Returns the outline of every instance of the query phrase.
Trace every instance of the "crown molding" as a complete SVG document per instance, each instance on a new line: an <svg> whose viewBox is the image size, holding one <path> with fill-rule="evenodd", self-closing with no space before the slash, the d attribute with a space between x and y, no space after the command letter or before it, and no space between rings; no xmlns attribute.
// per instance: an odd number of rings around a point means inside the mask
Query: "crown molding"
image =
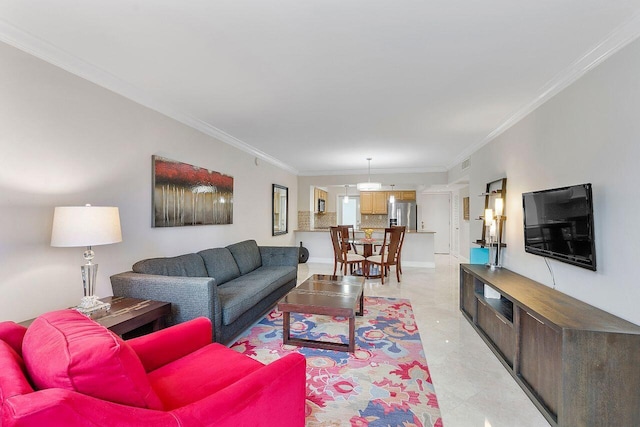
<svg viewBox="0 0 640 427"><path fill-rule="evenodd" d="M170 106L137 87L121 79L116 76L66 52L47 42L0 19L0 40L16 48L56 66L93 83L116 93L139 104L151 109L227 144L261 159L279 168L296 175L298 171L291 166L253 147L241 140L201 120L191 116Z"/></svg>
<svg viewBox="0 0 640 427"><path fill-rule="evenodd" d="M495 129L484 138L466 149L449 164L447 168L452 169L482 147L497 137L567 87L614 54L640 36L640 13L635 13L631 18L616 28L604 39L597 44L539 89L538 95L507 118Z"/></svg>
<svg viewBox="0 0 640 427"><path fill-rule="evenodd" d="M371 175L400 174L423 173L432 173L447 172L447 168L443 166L434 166L436 167L420 168L388 168L390 169L372 168L371 171ZM329 176L352 175L368 175L368 169L352 169L350 170L315 170L301 171L297 174L300 176Z"/></svg>

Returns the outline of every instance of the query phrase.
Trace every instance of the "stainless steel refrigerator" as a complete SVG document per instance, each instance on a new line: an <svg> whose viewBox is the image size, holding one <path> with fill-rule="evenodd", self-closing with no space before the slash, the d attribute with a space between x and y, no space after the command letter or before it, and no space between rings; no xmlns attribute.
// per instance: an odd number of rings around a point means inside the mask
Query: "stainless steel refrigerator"
<svg viewBox="0 0 640 427"><path fill-rule="evenodd" d="M397 201L392 203L388 203L388 213L389 225L407 226L407 230L417 231L417 206L415 201Z"/></svg>

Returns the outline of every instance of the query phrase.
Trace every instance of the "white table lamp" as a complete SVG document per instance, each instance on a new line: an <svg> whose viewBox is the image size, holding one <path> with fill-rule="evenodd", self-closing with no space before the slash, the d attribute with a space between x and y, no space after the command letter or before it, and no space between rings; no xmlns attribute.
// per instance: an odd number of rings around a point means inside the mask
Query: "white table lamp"
<svg viewBox="0 0 640 427"><path fill-rule="evenodd" d="M86 247L83 258L88 262L81 267L83 282L84 295L77 309L86 314L99 310L108 310L110 305L99 300L95 293L98 264L92 263L94 256L93 246L117 243L122 241L119 213L118 207L100 207L88 205L72 207L56 207L54 213L51 241L51 247Z"/></svg>

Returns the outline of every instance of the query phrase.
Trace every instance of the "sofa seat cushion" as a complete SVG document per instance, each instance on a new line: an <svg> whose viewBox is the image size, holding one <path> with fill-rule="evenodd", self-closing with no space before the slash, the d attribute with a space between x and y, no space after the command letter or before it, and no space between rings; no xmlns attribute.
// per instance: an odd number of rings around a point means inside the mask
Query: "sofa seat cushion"
<svg viewBox="0 0 640 427"><path fill-rule="evenodd" d="M200 400L221 390L263 367L262 363L217 343L212 343L186 356L150 372L148 376L152 386L161 400L166 410L172 410Z"/></svg>
<svg viewBox="0 0 640 427"><path fill-rule="evenodd" d="M153 258L140 261L133 265L132 270L137 273L156 275L192 277L208 277L207 270L201 256L193 253L173 257Z"/></svg>
<svg viewBox="0 0 640 427"><path fill-rule="evenodd" d="M296 279L297 271L295 267L289 266L263 266L232 281L226 283L218 287L218 293L222 309L222 323L225 325L230 325L242 315L256 305L262 300L279 288Z"/></svg>
<svg viewBox="0 0 640 427"><path fill-rule="evenodd" d="M100 399L131 406L153 409L162 409L162 403L151 387L145 371L141 362L131 347L104 327L75 310L70 309L51 312L38 317L28 328L23 341L23 355L27 370L36 387L40 389L60 388L77 392Z"/></svg>
<svg viewBox="0 0 640 427"><path fill-rule="evenodd" d="M197 252L203 259L207 270L208 276L214 278L217 285L223 284L240 276L240 271L229 249L225 248L214 248Z"/></svg>
<svg viewBox="0 0 640 427"><path fill-rule="evenodd" d="M262 261L259 248L255 240L245 240L247 241L240 242L227 246L236 262L241 274L244 275L255 270L262 265Z"/></svg>

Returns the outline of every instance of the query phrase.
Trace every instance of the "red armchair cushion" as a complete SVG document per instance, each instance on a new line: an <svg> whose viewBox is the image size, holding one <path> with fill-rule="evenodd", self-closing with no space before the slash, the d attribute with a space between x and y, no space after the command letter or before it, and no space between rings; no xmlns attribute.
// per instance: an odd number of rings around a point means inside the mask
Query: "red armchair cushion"
<svg viewBox="0 0 640 427"><path fill-rule="evenodd" d="M162 409L162 403L151 387L142 364L133 350L121 339L102 326L75 310L62 310L48 313L37 318L27 330L23 343L23 357L30 376L36 386L41 389L50 388L61 388L74 391L101 399L130 406L153 409Z"/></svg>
<svg viewBox="0 0 640 427"><path fill-rule="evenodd" d="M150 372L148 376L151 383L161 400L166 410L170 410L181 407L200 400L217 392L246 377L251 373L266 366L257 361L217 343L213 343L177 360Z"/></svg>
<svg viewBox="0 0 640 427"><path fill-rule="evenodd" d="M127 344L134 350L148 373L208 345L212 343L212 327L210 319L204 317L201 317L146 335L127 340Z"/></svg>
<svg viewBox="0 0 640 427"><path fill-rule="evenodd" d="M33 391L25 376L25 368L23 360L13 348L4 341L0 340L0 374L3 378L0 384L0 407L3 401L13 396L29 393Z"/></svg>
<svg viewBox="0 0 640 427"><path fill-rule="evenodd" d="M6 321L4 322L0 322L0 340L7 342L21 357L22 352L21 348L23 339L27 329L23 326L19 325L14 322L10 321Z"/></svg>

